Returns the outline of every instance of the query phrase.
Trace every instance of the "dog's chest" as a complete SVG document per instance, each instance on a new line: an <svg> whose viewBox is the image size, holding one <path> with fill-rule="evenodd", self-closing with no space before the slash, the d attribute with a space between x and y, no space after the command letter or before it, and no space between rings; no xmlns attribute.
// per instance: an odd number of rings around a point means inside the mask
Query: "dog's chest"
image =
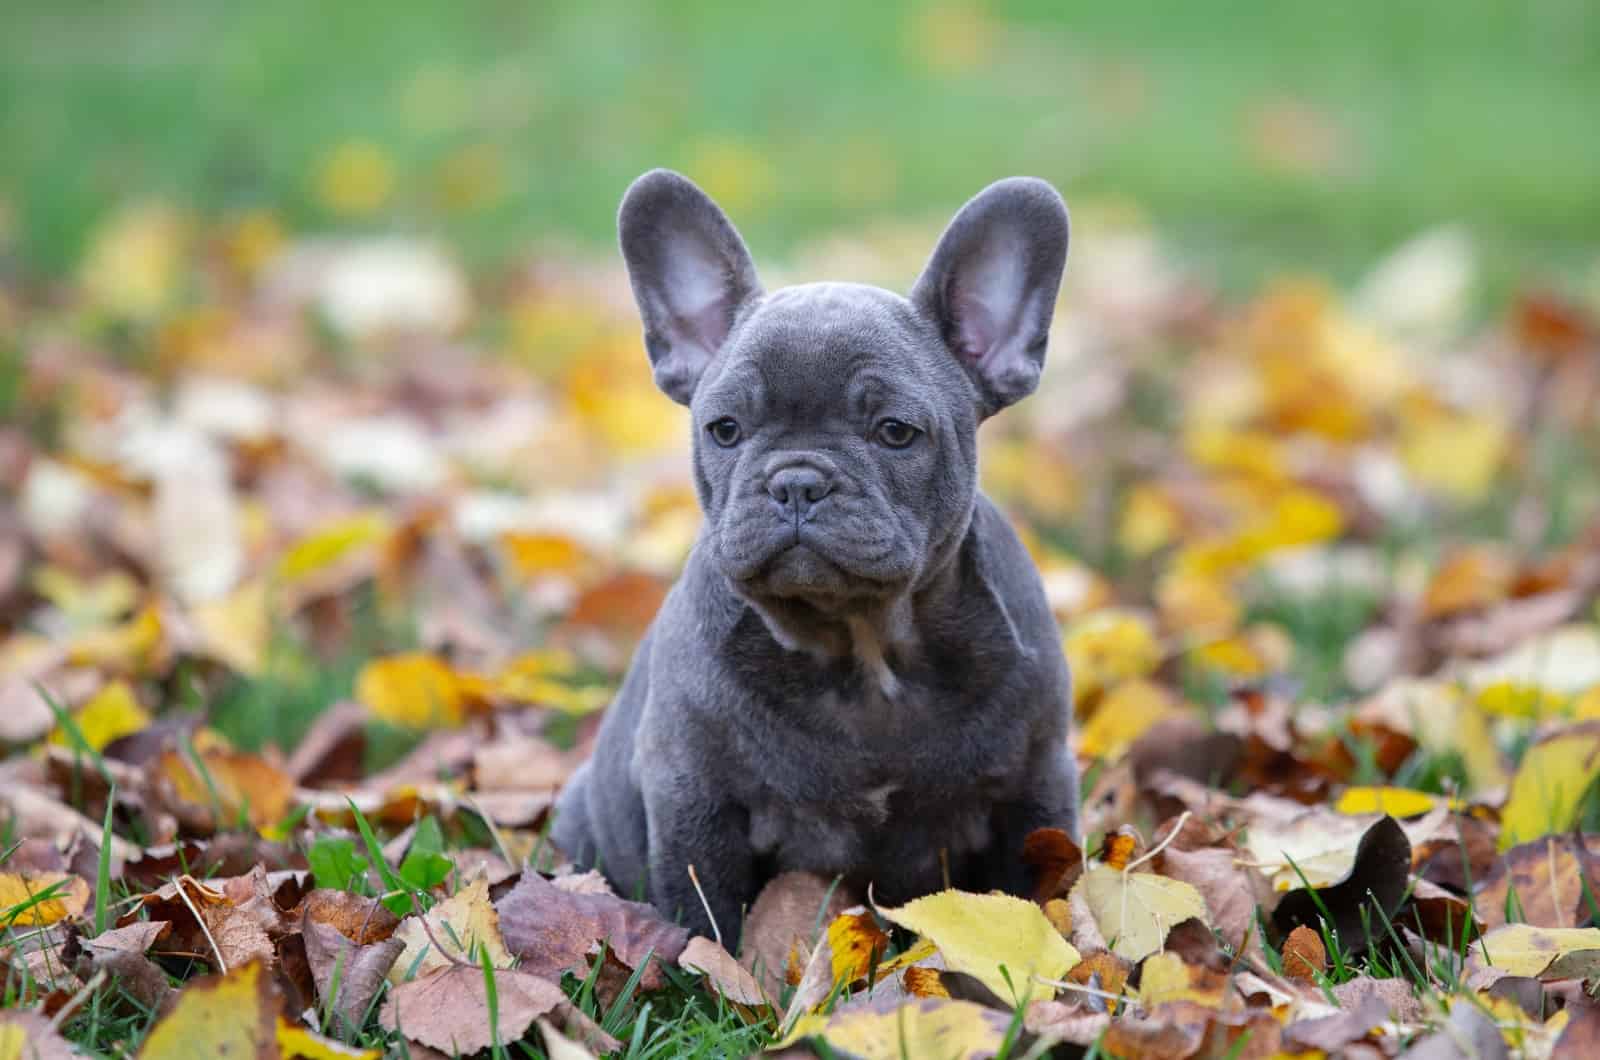
<svg viewBox="0 0 1600 1060"><path fill-rule="evenodd" d="M966 726L952 723L947 704L934 701L930 690L904 682L892 698L870 684L822 694L810 705L813 737L785 740L793 758L768 774L749 800L751 847L779 869L799 869L827 874L886 874L886 855L900 871L911 871L917 862L925 875L936 871L940 860L985 848L994 804L1012 788L1014 756L999 742L974 741Z"/></svg>

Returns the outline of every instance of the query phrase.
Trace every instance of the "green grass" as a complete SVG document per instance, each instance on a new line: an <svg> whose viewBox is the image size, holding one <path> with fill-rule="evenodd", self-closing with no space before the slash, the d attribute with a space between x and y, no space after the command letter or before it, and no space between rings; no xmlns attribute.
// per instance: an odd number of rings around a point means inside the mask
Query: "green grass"
<svg viewBox="0 0 1600 1060"><path fill-rule="evenodd" d="M729 206L764 255L809 236L883 216L937 217L991 178L1026 171L1054 179L1078 202L1115 195L1143 205L1192 252L1231 280L1314 266L1348 277L1386 247L1430 225L1461 219L1484 244L1491 285L1576 264L1600 241L1600 139L1593 131L1600 80L1600 8L1580 1L1434 0L1175 5L1145 0L1104 5L1011 0L929 15L922 5L825 0L805 5L623 2L330 5L291 0L272 5L215 5L196 0L77 6L25 0L9 5L0 54L0 190L24 264L45 273L71 264L95 222L118 200L157 194L213 212L267 205L297 222L322 222L310 177L318 158L347 138L371 139L397 162L395 196L373 223L440 233L484 256L504 257L553 232L609 243L615 202L627 180L652 164L681 166L728 191ZM472 210L438 206L439 169L462 148L492 149L499 192ZM1313 158L1305 168L1264 161L1257 133L1279 106L1289 147ZM1313 108L1303 134L1287 104Z"/></svg>

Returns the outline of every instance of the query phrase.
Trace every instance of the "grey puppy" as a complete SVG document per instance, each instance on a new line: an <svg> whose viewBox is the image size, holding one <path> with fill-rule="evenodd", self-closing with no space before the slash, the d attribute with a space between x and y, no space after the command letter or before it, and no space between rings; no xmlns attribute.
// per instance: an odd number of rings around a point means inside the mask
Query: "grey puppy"
<svg viewBox="0 0 1600 1060"><path fill-rule="evenodd" d="M620 204L620 238L658 387L692 411L694 480L705 521L684 570L646 636L600 729L594 754L561 794L552 830L555 843L578 863L598 866L624 895L640 895L703 934L712 926L688 872L693 865L717 925L736 936L742 910L777 871L806 870L872 888L879 902L897 903L945 886L1025 893L1030 882L1020 856L1024 836L1039 826L1076 830L1077 780L1067 741L1070 679L1037 570L1004 517L975 487L978 424L1036 388L1069 239L1068 215L1058 193L1039 179L998 181L965 205L949 226L909 298L872 286L823 282L763 292L745 245L723 211L686 177L659 169L637 179Z"/></svg>

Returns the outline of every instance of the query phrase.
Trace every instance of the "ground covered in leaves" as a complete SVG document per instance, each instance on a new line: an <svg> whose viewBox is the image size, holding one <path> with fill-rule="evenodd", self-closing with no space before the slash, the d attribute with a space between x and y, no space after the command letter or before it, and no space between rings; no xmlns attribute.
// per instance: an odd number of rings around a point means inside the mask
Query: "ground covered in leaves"
<svg viewBox="0 0 1600 1060"><path fill-rule="evenodd" d="M1150 233L1084 209L1041 393L985 428L984 480L1022 529L1045 579L1073 668L1085 836L1035 832L1024 852L1038 884L1031 898L948 892L890 909L803 876L778 879L747 914L742 940L692 938L542 841L553 796L586 753L599 717L697 529L682 412L651 389L626 284L614 264L546 255L520 268L467 278L441 249L410 241L301 239L262 214L205 223L153 206L116 215L59 288L0 286L0 831L0 1056L587 1056L739 1056L768 1048L868 1057L1115 1056L1581 1057L1600 1050L1600 842L1600 613L1600 342L1591 305L1572 292L1538 291L1484 313L1467 299L1476 262L1446 233L1404 247L1346 296L1301 280L1228 303L1172 265ZM887 230L798 256L790 274L907 282L934 233Z"/></svg>

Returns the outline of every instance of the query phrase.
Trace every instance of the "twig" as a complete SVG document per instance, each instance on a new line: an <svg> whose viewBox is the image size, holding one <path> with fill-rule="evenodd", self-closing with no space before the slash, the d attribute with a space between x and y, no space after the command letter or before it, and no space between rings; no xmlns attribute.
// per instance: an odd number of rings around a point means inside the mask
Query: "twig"
<svg viewBox="0 0 1600 1060"><path fill-rule="evenodd" d="M1126 866L1123 871L1127 873L1155 857L1173 842L1184 826L1191 815L1191 811L1185 810L1180 816L1177 823L1168 836L1146 853Z"/></svg>
<svg viewBox="0 0 1600 1060"><path fill-rule="evenodd" d="M58 1030L61 1026L76 1010L82 1006L92 993L102 985L107 978L107 972L103 967L53 1015L50 1021L51 1030Z"/></svg>
<svg viewBox="0 0 1600 1060"><path fill-rule="evenodd" d="M1118 1002L1123 1001L1123 995L1111 993L1097 988L1071 982L1046 978L1035 974L1032 979L1037 983L1059 989L1084 993L1106 1000Z"/></svg>
<svg viewBox="0 0 1600 1060"><path fill-rule="evenodd" d="M175 883L175 889L180 898L194 916L217 958L220 971L225 976L229 970L225 959L205 920L185 891L182 877Z"/></svg>
<svg viewBox="0 0 1600 1060"><path fill-rule="evenodd" d="M687 866L687 872L711 924L715 939L719 947L724 946L719 926L699 881L695 867L692 863Z"/></svg>

